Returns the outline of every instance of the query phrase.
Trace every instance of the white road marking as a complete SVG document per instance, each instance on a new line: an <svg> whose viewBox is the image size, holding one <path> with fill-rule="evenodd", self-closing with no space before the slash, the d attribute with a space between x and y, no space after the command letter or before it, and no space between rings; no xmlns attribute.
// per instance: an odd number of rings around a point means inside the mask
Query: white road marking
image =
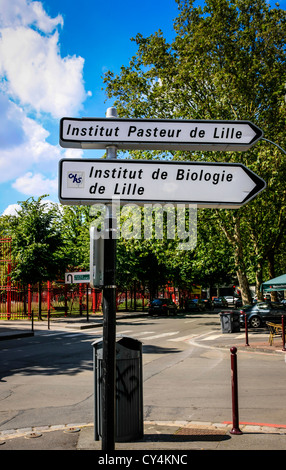
<svg viewBox="0 0 286 470"><path fill-rule="evenodd" d="M189 340L195 336L193 335L186 335L188 336L183 336L176 338L168 339L167 341L177 342Z"/></svg>
<svg viewBox="0 0 286 470"><path fill-rule="evenodd" d="M134 330L123 330L125 331L120 331L117 333L122 334L129 333L133 331Z"/></svg>
<svg viewBox="0 0 286 470"><path fill-rule="evenodd" d="M158 334L159 335L150 336L142 338L143 340L147 340L161 338L168 336L171 336L179 333L179 331L175 331L177 332L170 332Z"/></svg>
<svg viewBox="0 0 286 470"><path fill-rule="evenodd" d="M203 341L210 341L218 338L222 336L222 334L215 334L217 335L212 335L205 338L200 339Z"/></svg>
<svg viewBox="0 0 286 470"><path fill-rule="evenodd" d="M146 332L136 333L136 336L143 336L147 334L152 334L156 332L153 331L144 331Z"/></svg>

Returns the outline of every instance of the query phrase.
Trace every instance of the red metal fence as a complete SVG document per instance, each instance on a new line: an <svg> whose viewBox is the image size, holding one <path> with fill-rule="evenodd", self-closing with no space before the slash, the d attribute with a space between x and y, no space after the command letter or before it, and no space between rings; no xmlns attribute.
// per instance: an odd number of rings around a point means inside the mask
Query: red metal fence
<svg viewBox="0 0 286 470"><path fill-rule="evenodd" d="M11 245L12 241L11 237L0 238L0 319L10 319L31 318L32 312L36 315L66 316L75 315L95 314L101 311L102 293L100 289L91 288L89 284L65 284L64 281L48 281L42 284L40 293L38 285L29 285L26 287L16 282L12 282L10 275L14 265L12 260L11 251ZM146 310L148 307L150 296L149 292L141 287L135 287L131 290L117 291L117 311L124 310ZM179 299L179 291L167 285L166 289L161 290L158 294L161 297L170 297L178 303Z"/></svg>
<svg viewBox="0 0 286 470"><path fill-rule="evenodd" d="M32 287L30 284L26 290L19 285L15 286L1 285L0 308L0 319L12 319L31 318L32 313L37 316L41 311L41 316L55 316L86 315L100 313L102 310L102 292L98 289L91 288L89 284L74 284L74 285L52 282L48 282L43 284L40 295L37 285ZM141 291L137 292L127 290L123 292L118 291L117 296L117 311L132 310L147 310L149 302L149 293ZM41 298L41 302L39 305L39 298Z"/></svg>
<svg viewBox="0 0 286 470"><path fill-rule="evenodd" d="M80 315L99 312L101 309L101 292L96 289L92 289L87 285L69 286L58 284L54 282L48 282L42 285L41 294L39 294L38 287L29 285L26 291L23 287L17 286L1 285L0 308L0 319L10 319L31 318L32 312L35 314L47 315L48 313L52 316L66 316L79 314Z"/></svg>

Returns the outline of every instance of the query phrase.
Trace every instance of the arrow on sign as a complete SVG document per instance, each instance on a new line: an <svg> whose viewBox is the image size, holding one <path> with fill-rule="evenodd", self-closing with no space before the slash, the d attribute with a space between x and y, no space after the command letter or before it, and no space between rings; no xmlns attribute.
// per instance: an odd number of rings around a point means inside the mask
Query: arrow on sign
<svg viewBox="0 0 286 470"><path fill-rule="evenodd" d="M252 199L266 187L265 181L243 165L238 163L162 162L142 160L66 159L62 159L59 164L59 199L62 204L93 204L97 202L106 203L118 199L121 205L132 202L140 205L157 202L166 203L170 202L179 203L196 204L200 207L229 208L239 208Z"/></svg>
<svg viewBox="0 0 286 470"><path fill-rule="evenodd" d="M60 124L60 146L70 148L81 148L85 149L92 148L102 149L108 146L114 145L119 149L183 150L242 151L247 150L255 144L263 135L263 131L249 121L172 120L141 119L93 118L62 118Z"/></svg>

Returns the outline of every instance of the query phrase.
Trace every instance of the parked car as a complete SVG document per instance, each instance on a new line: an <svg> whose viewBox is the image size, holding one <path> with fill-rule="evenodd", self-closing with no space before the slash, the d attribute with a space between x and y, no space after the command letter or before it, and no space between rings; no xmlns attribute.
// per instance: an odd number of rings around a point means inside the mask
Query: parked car
<svg viewBox="0 0 286 470"><path fill-rule="evenodd" d="M172 300L163 298L157 298L151 301L148 311L150 315L156 314L154 315L165 315L172 314L176 315L177 313L177 307L175 303Z"/></svg>
<svg viewBox="0 0 286 470"><path fill-rule="evenodd" d="M186 312L191 311L202 311L206 310L206 307L204 302L199 299L190 299L186 301L185 306L185 310Z"/></svg>
<svg viewBox="0 0 286 470"><path fill-rule="evenodd" d="M239 298L235 298L234 306L235 308L243 306L242 305L242 299L238 297Z"/></svg>
<svg viewBox="0 0 286 470"><path fill-rule="evenodd" d="M225 296L225 300L227 301L227 305L228 307L230 306L237 307L242 305L242 302L240 298L235 296Z"/></svg>
<svg viewBox="0 0 286 470"><path fill-rule="evenodd" d="M214 307L216 308L217 307L227 307L228 305L228 304L226 300L224 297L215 297L217 298L213 298Z"/></svg>
<svg viewBox="0 0 286 470"><path fill-rule="evenodd" d="M282 321L281 315L285 314L285 310L278 304L270 302L258 302L253 305L246 305L240 309L240 322L243 327L245 323L245 313L249 327L258 328L264 325L267 321L275 323L281 323Z"/></svg>

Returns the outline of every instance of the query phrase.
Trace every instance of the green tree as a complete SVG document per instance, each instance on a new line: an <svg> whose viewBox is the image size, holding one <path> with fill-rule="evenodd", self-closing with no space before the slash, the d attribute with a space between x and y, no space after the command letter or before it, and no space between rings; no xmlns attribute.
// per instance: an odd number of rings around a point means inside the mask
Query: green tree
<svg viewBox="0 0 286 470"><path fill-rule="evenodd" d="M174 23L175 36L173 41L168 43L160 30L146 38L139 34L134 38L139 50L127 66L123 66L119 75L115 76L110 70L104 78L108 98L114 98L118 113L121 117L250 120L263 130L266 137L285 148L285 137L286 29L286 12L278 7L273 8L264 0L206 0L203 6L195 7L193 0L177 0L179 14ZM173 159L236 162L241 162L265 179L268 190L239 210L216 210L214 216L209 216L209 222L224 234L232 250L236 273L242 292L243 302L248 303L251 299L249 281L256 278L257 292L271 260L273 266L285 232L285 156L276 148L262 141L247 152L196 152L191 155L187 152L171 152ZM140 158L158 158L158 152L144 152ZM141 152L134 152L133 156L137 159ZM161 159L166 155L162 151Z"/></svg>
<svg viewBox="0 0 286 470"><path fill-rule="evenodd" d="M89 271L89 233L90 225L94 217L93 217L92 212L89 206L61 206L61 216L58 222L62 235L62 237L65 242L65 248L68 261L66 268L71 269L75 269L75 268Z"/></svg>
<svg viewBox="0 0 286 470"><path fill-rule="evenodd" d="M193 276L197 283L210 288L217 286L237 283L233 248L220 229L219 231L212 218L216 218L216 214L211 210L200 211L198 223L200 227L198 234L198 241L192 264L193 268Z"/></svg>
<svg viewBox="0 0 286 470"><path fill-rule="evenodd" d="M63 274L67 259L65 253L61 232L57 224L58 218L58 211L57 206L43 201L44 195L36 199L32 198L20 203L21 208L17 211L17 215L10 219L12 232L12 255L15 265L11 274L11 279L21 282L23 285L39 283L39 317L41 317L41 310L40 306L42 282L55 279L59 276Z"/></svg>

